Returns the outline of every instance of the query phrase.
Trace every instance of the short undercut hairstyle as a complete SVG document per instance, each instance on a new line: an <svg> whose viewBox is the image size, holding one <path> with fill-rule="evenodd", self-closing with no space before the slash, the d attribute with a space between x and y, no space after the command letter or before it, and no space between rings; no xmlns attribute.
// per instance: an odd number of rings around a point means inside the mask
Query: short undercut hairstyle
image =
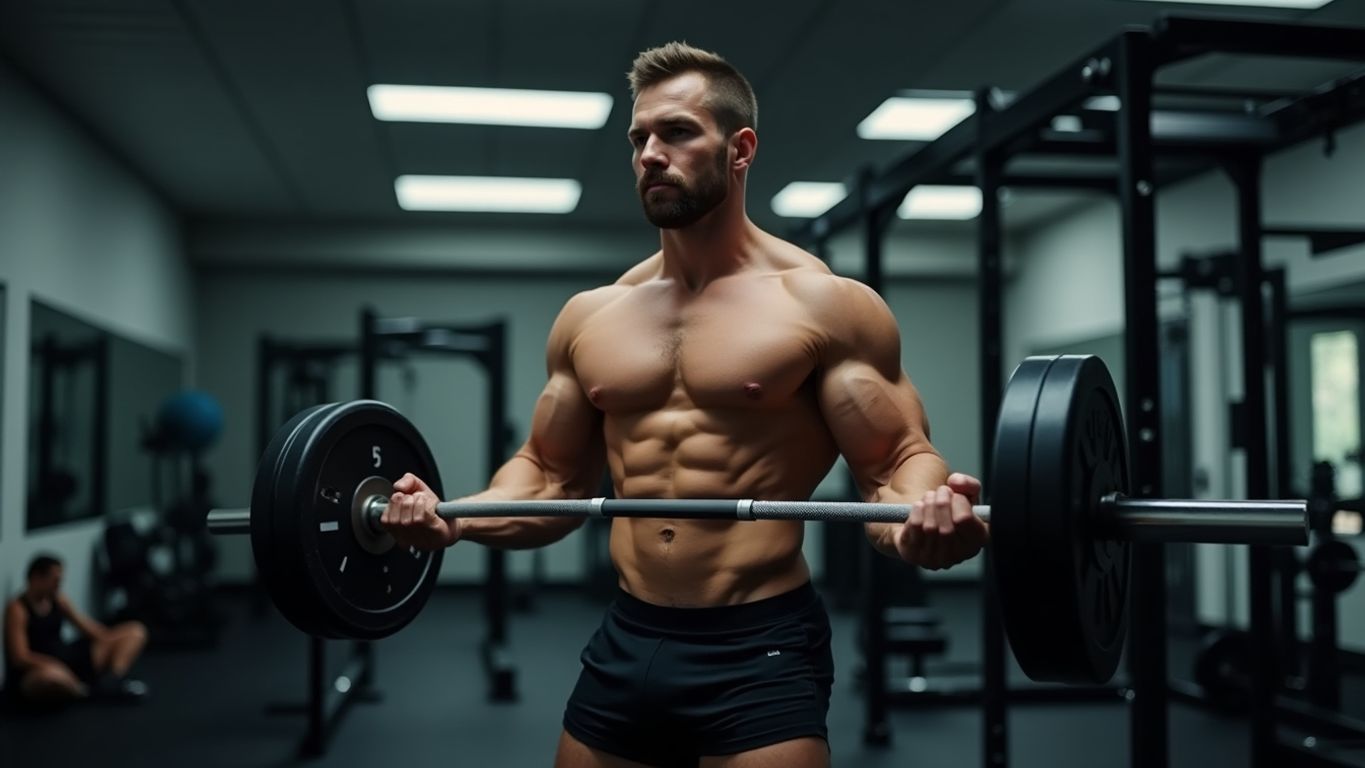
<svg viewBox="0 0 1365 768"><path fill-rule="evenodd" d="M718 54L691 46L684 42L672 42L641 52L634 61L628 75L632 96L637 98L642 90L682 74L695 71L706 77L709 87L705 103L719 126L727 137L744 127L757 128L757 106L755 94L749 82L737 69Z"/></svg>

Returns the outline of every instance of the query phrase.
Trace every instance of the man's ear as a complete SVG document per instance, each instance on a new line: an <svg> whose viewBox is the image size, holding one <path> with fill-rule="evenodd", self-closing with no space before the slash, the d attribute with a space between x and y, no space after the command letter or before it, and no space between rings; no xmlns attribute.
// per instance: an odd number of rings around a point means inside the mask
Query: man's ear
<svg viewBox="0 0 1365 768"><path fill-rule="evenodd" d="M744 127L735 132L730 139L731 148L734 152L731 164L732 170L747 170L753 162L757 147L757 138L756 133L752 128Z"/></svg>

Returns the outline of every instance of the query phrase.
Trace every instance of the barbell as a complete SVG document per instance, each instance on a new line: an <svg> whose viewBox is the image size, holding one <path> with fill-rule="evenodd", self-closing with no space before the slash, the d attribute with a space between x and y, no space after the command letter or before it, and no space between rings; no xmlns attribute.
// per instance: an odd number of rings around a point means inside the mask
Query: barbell
<svg viewBox="0 0 1365 768"><path fill-rule="evenodd" d="M975 506L973 511L991 524L990 544L1006 632L1021 668L1033 680L1056 682L1104 682L1113 677L1125 637L1132 542L1200 542L1292 545L1307 543L1307 504L1303 501L1225 501L1128 498L1127 444L1112 378L1097 356L1028 357L1012 374L1001 403L994 450L993 506ZM303 632L329 638L377 639L398 631L420 613L434 586L443 553L400 547L379 522L393 482L409 471L424 480L440 498L443 494L435 460L418 430L394 408L375 400L314 406L294 416L275 434L258 467L249 509L211 511L207 526L215 533L249 533L260 578L282 614ZM900 523L908 517L908 506L882 503L695 499L596 499L439 503L441 517L548 516L758 520L809 520Z"/></svg>

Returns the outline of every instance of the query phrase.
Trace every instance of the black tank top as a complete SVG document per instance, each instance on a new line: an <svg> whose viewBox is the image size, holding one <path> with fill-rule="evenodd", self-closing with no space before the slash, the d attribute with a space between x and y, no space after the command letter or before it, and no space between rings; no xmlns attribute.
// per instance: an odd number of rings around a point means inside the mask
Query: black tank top
<svg viewBox="0 0 1365 768"><path fill-rule="evenodd" d="M57 655L62 647L61 632L64 616L54 602L46 615L38 614L25 598L21 595L18 599L28 617L26 633L30 651L50 655ZM6 645L4 653L5 679L3 683L6 695L16 695L18 691L19 671L12 659L12 650Z"/></svg>
<svg viewBox="0 0 1365 768"><path fill-rule="evenodd" d="M46 614L39 614L22 595L19 600L28 614L27 629L27 638L30 651L50 655L54 655L62 649L61 633L64 617L54 601Z"/></svg>

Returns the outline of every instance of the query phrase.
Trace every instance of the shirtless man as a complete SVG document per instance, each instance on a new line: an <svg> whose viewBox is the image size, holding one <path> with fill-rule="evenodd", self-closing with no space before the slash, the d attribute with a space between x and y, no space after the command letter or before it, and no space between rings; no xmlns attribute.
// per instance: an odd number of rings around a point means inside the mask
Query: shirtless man
<svg viewBox="0 0 1365 768"><path fill-rule="evenodd" d="M563 308L547 340L548 382L536 405L529 440L474 500L586 498L595 495L605 462L619 498L710 498L807 499L842 452L865 500L908 504L906 524L868 524L865 533L878 552L929 568L946 567L976 555L987 539L987 529L969 508L980 487L973 478L952 475L932 446L919 396L901 368L899 335L893 316L878 295L860 283L834 276L821 260L755 227L745 213L745 182L757 148L755 98L745 78L719 56L675 43L641 53L628 77L636 99L629 134L635 175L646 218L660 230L661 248L612 285L575 295ZM833 676L828 620L802 555L803 523L783 521L743 522L620 518L612 522L610 548L621 590L582 656L583 670L566 709L556 763L559 768L652 765L798 768L829 765L825 719ZM382 521L400 542L431 549L466 540L506 549L542 546L561 539L583 521L553 518L441 520L435 513L436 497L410 474L398 481Z"/></svg>
<svg viewBox="0 0 1365 768"><path fill-rule="evenodd" d="M92 693L113 699L136 701L146 695L146 685L125 677L147 641L147 632L140 622L126 622L109 627L92 619L75 607L60 589L63 573L62 562L50 555L37 555L29 564L26 589L6 606L4 618L4 647L6 663L6 688L23 705L54 706L89 697ZM81 634L79 641L67 642L62 637L62 628L69 621Z"/></svg>

